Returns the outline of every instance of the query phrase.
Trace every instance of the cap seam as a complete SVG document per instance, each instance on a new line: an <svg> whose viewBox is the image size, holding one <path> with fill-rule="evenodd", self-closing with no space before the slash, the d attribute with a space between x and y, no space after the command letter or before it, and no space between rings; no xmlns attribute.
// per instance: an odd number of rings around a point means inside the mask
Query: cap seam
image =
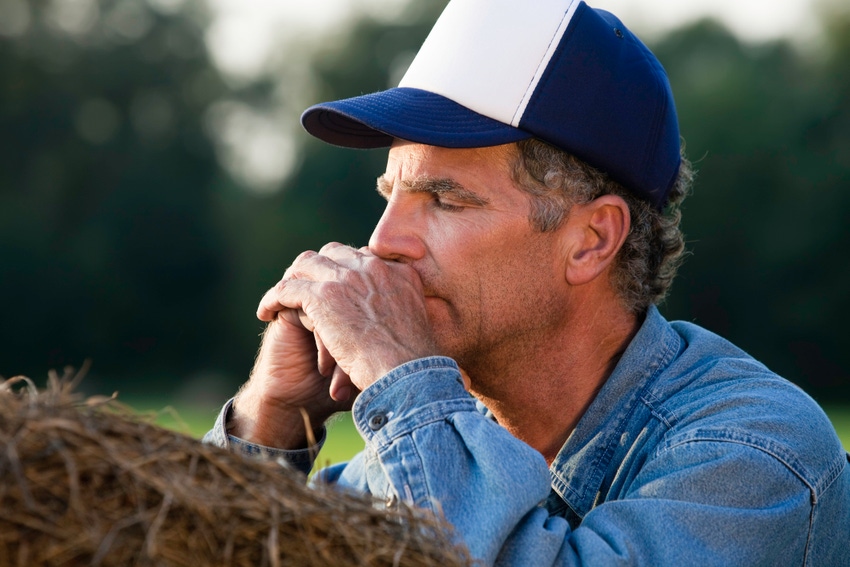
<svg viewBox="0 0 850 567"><path fill-rule="evenodd" d="M575 12L568 28L565 32L561 39L561 43L567 42L577 28L586 10L578 11L583 7L580 5ZM551 80L554 57L551 57L549 64L538 82L537 90L535 88L535 93L545 89L546 83ZM526 106L524 115L528 113L529 109L533 110L538 103L533 94L529 99L529 101Z"/></svg>
<svg viewBox="0 0 850 567"><path fill-rule="evenodd" d="M513 114L510 124L511 126L518 127L525 109L526 111L536 90L533 86L543 64L545 60L547 63L536 83L539 87L548 67L554 56L554 52L547 58L551 48L556 39L559 35L558 32L564 24L565 20L578 0L573 0L563 14L561 19L537 64L524 92L523 96L518 103ZM558 44L562 43L569 30L568 28L560 37ZM573 17L575 17L578 7L573 12ZM567 26L569 29L571 21Z"/></svg>

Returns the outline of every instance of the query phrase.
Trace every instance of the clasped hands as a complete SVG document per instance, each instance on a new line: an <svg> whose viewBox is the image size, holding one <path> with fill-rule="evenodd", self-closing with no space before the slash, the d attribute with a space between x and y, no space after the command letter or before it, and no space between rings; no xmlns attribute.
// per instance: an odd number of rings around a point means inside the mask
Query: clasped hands
<svg viewBox="0 0 850 567"><path fill-rule="evenodd" d="M422 282L417 272L406 263L378 258L366 248L357 249L331 242L317 252L308 251L301 254L286 271L282 279L263 296L257 311L258 318L268 323L251 377L236 397L233 408L233 434L256 443L284 448L304 445L303 411L308 417L314 431L333 413L350 409L356 394L401 363L437 353L426 313Z"/></svg>

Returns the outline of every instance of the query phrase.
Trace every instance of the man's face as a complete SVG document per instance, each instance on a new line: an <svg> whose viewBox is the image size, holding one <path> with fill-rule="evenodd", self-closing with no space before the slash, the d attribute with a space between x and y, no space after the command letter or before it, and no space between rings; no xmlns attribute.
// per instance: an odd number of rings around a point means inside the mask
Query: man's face
<svg viewBox="0 0 850 567"><path fill-rule="evenodd" d="M515 186L510 174L515 150L513 146L470 149L449 149L397 141L390 151L386 172L378 180L378 190L389 202L370 240L370 251L383 258L401 261L411 265L421 277L425 289L427 313L440 350L471 372L499 362L501 356L517 357L531 349L524 348L549 339L555 325L563 321L566 304L563 257L557 231L540 233L529 224L530 197Z"/></svg>

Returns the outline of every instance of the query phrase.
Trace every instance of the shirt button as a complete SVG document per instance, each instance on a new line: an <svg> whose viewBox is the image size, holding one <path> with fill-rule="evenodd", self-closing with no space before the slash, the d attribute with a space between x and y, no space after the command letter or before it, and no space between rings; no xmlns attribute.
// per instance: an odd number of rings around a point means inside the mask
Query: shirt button
<svg viewBox="0 0 850 567"><path fill-rule="evenodd" d="M374 431L380 430L387 422L387 416L382 413L378 413L371 416L368 422L369 428Z"/></svg>

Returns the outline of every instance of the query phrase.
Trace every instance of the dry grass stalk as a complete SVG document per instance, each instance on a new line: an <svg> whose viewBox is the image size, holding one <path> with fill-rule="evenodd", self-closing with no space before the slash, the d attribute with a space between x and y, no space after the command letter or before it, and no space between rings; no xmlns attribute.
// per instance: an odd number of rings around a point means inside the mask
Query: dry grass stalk
<svg viewBox="0 0 850 567"><path fill-rule="evenodd" d="M129 411L112 398L83 398L74 392L75 382L67 372L62 379L52 373L46 389L39 391L25 378L10 379L0 385L0 567L61 565L146 566L342 566L452 567L469 564L467 553L453 545L446 526L427 514L405 507L378 509L367 499L324 488L307 488L303 475L267 461L250 460L155 425Z"/></svg>

